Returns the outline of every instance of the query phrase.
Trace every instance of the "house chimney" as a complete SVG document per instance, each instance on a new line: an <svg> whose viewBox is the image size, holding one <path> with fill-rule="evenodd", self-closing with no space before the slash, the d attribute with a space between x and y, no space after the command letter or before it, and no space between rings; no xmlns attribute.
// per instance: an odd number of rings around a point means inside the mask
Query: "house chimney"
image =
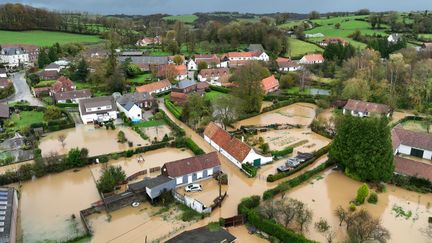
<svg viewBox="0 0 432 243"><path fill-rule="evenodd" d="M242 136L241 139L242 142L244 142L244 136Z"/></svg>

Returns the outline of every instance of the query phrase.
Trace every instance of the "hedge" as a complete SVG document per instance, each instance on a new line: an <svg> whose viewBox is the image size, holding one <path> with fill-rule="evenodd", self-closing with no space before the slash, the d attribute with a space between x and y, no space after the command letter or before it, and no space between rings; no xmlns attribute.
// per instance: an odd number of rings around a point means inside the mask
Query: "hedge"
<svg viewBox="0 0 432 243"><path fill-rule="evenodd" d="M391 129L392 128L407 121L424 121L425 119L424 117L414 116L407 116L401 119L397 122L391 125Z"/></svg>
<svg viewBox="0 0 432 243"><path fill-rule="evenodd" d="M273 175L273 174L268 175L267 180L267 182L273 182L289 176L303 169L313 163L318 159L329 151L331 145L330 144L322 148L315 152L314 153L314 157L310 160L302 164L296 168L292 170L285 172L280 172Z"/></svg>
<svg viewBox="0 0 432 243"><path fill-rule="evenodd" d="M77 108L78 106L78 104L76 103L56 103L56 106L60 108Z"/></svg>
<svg viewBox="0 0 432 243"><path fill-rule="evenodd" d="M411 176L407 176L398 174L394 174L390 182L390 183L408 190L417 192L422 193L431 193L432 191L432 182L428 180L423 178L419 178Z"/></svg>
<svg viewBox="0 0 432 243"><path fill-rule="evenodd" d="M277 238L282 242L305 243L314 242L305 238L304 236L284 227L272 220L265 219L256 211L256 207L258 207L260 198L259 196L253 196L251 197L242 199L241 203L238 206L238 213L246 216L248 223L254 225L257 229Z"/></svg>
<svg viewBox="0 0 432 243"><path fill-rule="evenodd" d="M202 155L206 153L190 138L187 138L186 141L186 146L196 155Z"/></svg>
<svg viewBox="0 0 432 243"><path fill-rule="evenodd" d="M178 119L180 120L181 118L182 112L177 109L174 104L170 101L168 97L166 96L164 99L164 101L165 105L170 112Z"/></svg>
<svg viewBox="0 0 432 243"><path fill-rule="evenodd" d="M90 162L95 162L98 158L100 162L103 161L107 162L108 161L112 159L117 159L123 157L130 157L134 155L134 154L138 154L158 149L163 148L169 146L169 142L161 142L150 145L139 147L133 150L129 150L125 151L117 152L106 154L95 156L90 157L88 158Z"/></svg>
<svg viewBox="0 0 432 243"><path fill-rule="evenodd" d="M292 153L294 149L293 147L287 147L282 150L276 151L271 151L271 155L274 157L282 157Z"/></svg>
<svg viewBox="0 0 432 243"><path fill-rule="evenodd" d="M216 91L223 93L227 93L226 94L232 91L231 90L231 89L224 87L211 85L209 86L211 90Z"/></svg>
<svg viewBox="0 0 432 243"><path fill-rule="evenodd" d="M249 163L243 163L242 165L242 169L251 177L255 177L257 173L258 168Z"/></svg>
<svg viewBox="0 0 432 243"><path fill-rule="evenodd" d="M272 198L278 194L288 190L292 188L293 187L297 186L316 175L317 174L323 171L329 167L334 165L335 163L330 160L326 162L313 169L306 172L290 180L284 181L274 188L267 190L263 193L263 199L266 200Z"/></svg>
<svg viewBox="0 0 432 243"><path fill-rule="evenodd" d="M178 137L179 136L183 136L185 135L185 131L179 126L169 118L167 114L162 110L159 111L163 114L163 120L174 130Z"/></svg>

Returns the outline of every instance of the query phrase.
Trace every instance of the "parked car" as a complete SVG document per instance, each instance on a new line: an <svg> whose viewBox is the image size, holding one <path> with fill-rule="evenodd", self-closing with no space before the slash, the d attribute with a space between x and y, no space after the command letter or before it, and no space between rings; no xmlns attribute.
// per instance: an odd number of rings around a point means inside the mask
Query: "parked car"
<svg viewBox="0 0 432 243"><path fill-rule="evenodd" d="M193 192L202 191L202 186L199 184L189 184L191 185L187 185L185 188L185 191L188 192Z"/></svg>

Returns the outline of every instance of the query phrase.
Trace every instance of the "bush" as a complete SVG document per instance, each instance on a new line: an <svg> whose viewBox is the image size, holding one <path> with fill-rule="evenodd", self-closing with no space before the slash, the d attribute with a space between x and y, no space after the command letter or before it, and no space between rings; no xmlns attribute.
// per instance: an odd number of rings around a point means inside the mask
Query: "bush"
<svg viewBox="0 0 432 243"><path fill-rule="evenodd" d="M240 204L238 206L238 214L245 214L244 209L253 209L259 206L260 202L260 196L256 195L255 195L245 198L242 199Z"/></svg>
<svg viewBox="0 0 432 243"><path fill-rule="evenodd" d="M167 108L174 116L175 117L180 120L182 115L182 112L170 101L168 97L165 97L164 100L165 105Z"/></svg>
<svg viewBox="0 0 432 243"><path fill-rule="evenodd" d="M357 192L356 200L357 205L359 205L363 204L365 200L369 194L369 188L367 184L362 184L364 185L360 186Z"/></svg>
<svg viewBox="0 0 432 243"><path fill-rule="evenodd" d="M122 182L126 179L126 175L123 169L119 166L115 167L116 166L109 166L108 168L104 170L101 177L97 182L97 187L100 192L104 193L108 193L114 191L115 186Z"/></svg>
<svg viewBox="0 0 432 243"><path fill-rule="evenodd" d="M202 155L206 153L190 138L187 138L186 141L186 146L196 155Z"/></svg>
<svg viewBox="0 0 432 243"><path fill-rule="evenodd" d="M100 163L105 163L109 161L108 157L104 155L102 156L101 156L98 158Z"/></svg>
<svg viewBox="0 0 432 243"><path fill-rule="evenodd" d="M127 150L125 155L127 156L125 157L129 157L128 158L133 156L134 155L134 151L132 150Z"/></svg>
<svg viewBox="0 0 432 243"><path fill-rule="evenodd" d="M255 177L257 173L258 168L249 163L243 163L242 165L242 169L251 177Z"/></svg>
<svg viewBox="0 0 432 243"><path fill-rule="evenodd" d="M431 193L432 191L432 182L426 179L414 177L412 176L406 176L398 174L394 174L390 182L391 183L397 186L404 188L408 190L415 191L421 193Z"/></svg>
<svg viewBox="0 0 432 243"><path fill-rule="evenodd" d="M209 86L211 90L223 93L227 93L226 94L230 92L231 90L229 88L217 86L211 85Z"/></svg>
<svg viewBox="0 0 432 243"><path fill-rule="evenodd" d="M271 151L271 154L272 156L277 158L278 157L283 157L287 155L292 153L294 148L292 147L287 147L282 150L276 151Z"/></svg>
<svg viewBox="0 0 432 243"><path fill-rule="evenodd" d="M373 192L372 192L369 197L368 199L368 203L372 204L376 204L378 201L378 197L377 193Z"/></svg>
<svg viewBox="0 0 432 243"><path fill-rule="evenodd" d="M352 213L353 212L356 210L356 205L354 203L350 203L349 209Z"/></svg>
<svg viewBox="0 0 432 243"><path fill-rule="evenodd" d="M59 119L62 117L62 113L60 109L58 107L54 106L48 106L44 112L44 119L47 121Z"/></svg>

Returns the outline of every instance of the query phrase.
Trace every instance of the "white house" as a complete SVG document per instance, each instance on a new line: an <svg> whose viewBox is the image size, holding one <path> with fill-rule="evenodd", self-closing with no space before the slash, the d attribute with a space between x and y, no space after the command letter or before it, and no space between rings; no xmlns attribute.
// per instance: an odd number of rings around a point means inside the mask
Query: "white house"
<svg viewBox="0 0 432 243"><path fill-rule="evenodd" d="M429 160L432 160L432 134L417 132L412 131L404 129L401 125L399 125L392 129L392 143L394 150L395 155L399 154L416 157Z"/></svg>
<svg viewBox="0 0 432 243"><path fill-rule="evenodd" d="M298 63L287 58L278 57L276 60L276 61L278 65L278 70L281 72L291 72L301 70L301 68L302 66L298 64Z"/></svg>
<svg viewBox="0 0 432 243"><path fill-rule="evenodd" d="M29 54L22 48L2 48L0 52L0 63L4 64L5 66L13 68L17 67L21 65L28 65L29 63Z"/></svg>
<svg viewBox="0 0 432 243"><path fill-rule="evenodd" d="M137 105L132 102L129 102L123 105L117 102L117 108L118 108L120 112L122 112L129 118L133 121L140 120L142 119L142 109Z"/></svg>
<svg viewBox="0 0 432 243"><path fill-rule="evenodd" d="M300 64L307 64L305 65L314 64L319 64L324 62L324 58L322 54L310 54L303 56L299 61Z"/></svg>
<svg viewBox="0 0 432 243"><path fill-rule="evenodd" d="M57 92L53 94L54 99L56 103L65 103L69 102L76 103L76 104L80 102L78 100L91 98L92 95L90 90L88 89L84 89L82 90L74 90L62 92Z"/></svg>
<svg viewBox="0 0 432 243"><path fill-rule="evenodd" d="M198 69L197 63L194 63L196 62L192 59L190 59L187 64L187 69L190 71L197 71Z"/></svg>
<svg viewBox="0 0 432 243"><path fill-rule="evenodd" d="M149 93L145 93L135 92L136 93L131 93L125 94L121 96L116 99L116 104L119 111L124 113L127 117L134 121L143 119L142 118L142 109L150 109L156 101L155 100Z"/></svg>
<svg viewBox="0 0 432 243"><path fill-rule="evenodd" d="M216 124L212 122L205 128L204 134L204 138L209 144L223 155L235 165L241 169L243 163L249 163L255 166L260 166L272 162L272 157L262 156L264 155L259 154L253 149L243 142L236 138L232 136L227 132Z"/></svg>
<svg viewBox="0 0 432 243"><path fill-rule="evenodd" d="M381 115L385 116L390 117L391 113L391 110L389 106L382 104L380 104L356 100L349 99L343 109L343 113L344 115L349 114L353 116L363 117L367 117L373 115Z"/></svg>
<svg viewBox="0 0 432 243"><path fill-rule="evenodd" d="M98 97L86 99L79 100L79 108L80 116L84 124L96 122L104 122L117 119L117 111L115 102L113 97L109 96L101 96L103 97Z"/></svg>
<svg viewBox="0 0 432 243"><path fill-rule="evenodd" d="M147 92L145 93L153 94L157 94L171 90L172 86L171 82L168 80L166 79L151 83L136 87L136 91L142 93Z"/></svg>
<svg viewBox="0 0 432 243"><path fill-rule="evenodd" d="M402 34L396 33L392 33L394 34L390 34L387 39L387 41L390 43L394 43L392 44L399 42L402 38L403 37Z"/></svg>
<svg viewBox="0 0 432 243"><path fill-rule="evenodd" d="M230 75L229 69L227 68L214 68L212 69L202 69L197 76L199 81L203 82L207 82L211 84L212 85L220 86L222 85L220 81L221 78L225 76L225 77Z"/></svg>
<svg viewBox="0 0 432 243"><path fill-rule="evenodd" d="M254 51L251 51L247 52L230 52L226 54L225 59L227 59L229 61L245 61L252 60L263 61L268 62L270 59L268 55L264 52Z"/></svg>
<svg viewBox="0 0 432 243"><path fill-rule="evenodd" d="M212 178L212 175L220 171L220 162L216 151L211 153L203 155L192 157L170 162L164 164L161 170L162 175L167 176L176 180L176 186L193 183L201 180L208 179Z"/></svg>

